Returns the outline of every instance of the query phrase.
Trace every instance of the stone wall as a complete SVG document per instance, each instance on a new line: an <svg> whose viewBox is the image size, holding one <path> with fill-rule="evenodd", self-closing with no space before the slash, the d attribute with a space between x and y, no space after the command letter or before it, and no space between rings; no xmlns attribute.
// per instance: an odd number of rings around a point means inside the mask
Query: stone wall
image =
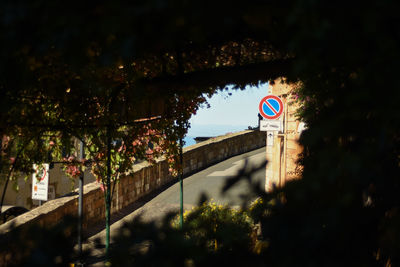
<svg viewBox="0 0 400 267"><path fill-rule="evenodd" d="M230 134L218 137L212 138L206 141L187 147L183 149L183 168L185 176L189 175L230 157L240 154L265 146L265 134L258 131L244 131L238 133ZM133 176L126 177L120 180L113 201L113 212L129 205L138 199L150 193L164 185L176 179L169 175L167 162L161 159L157 164L151 165L146 162L138 164L134 167L134 172Z"/></svg>
<svg viewBox="0 0 400 267"><path fill-rule="evenodd" d="M257 131L242 131L242 132L216 137L200 143L184 148L183 153L183 161L184 175L188 175L194 173L225 159L240 154L265 146L265 133ZM167 161L163 159L159 159L154 165L144 162L135 165L133 175L121 178L112 201L112 213L113 213L131 204L137 200L151 193L176 179L169 174ZM36 223L44 227L51 227L61 220L64 216L77 214L78 204L78 195L75 194L50 201L0 226L0 234L6 234L13 223L15 227L23 227L31 224ZM84 186L84 217L83 228L87 229L92 225L105 220L104 195L98 183L94 182ZM3 265L0 259L0 265Z"/></svg>

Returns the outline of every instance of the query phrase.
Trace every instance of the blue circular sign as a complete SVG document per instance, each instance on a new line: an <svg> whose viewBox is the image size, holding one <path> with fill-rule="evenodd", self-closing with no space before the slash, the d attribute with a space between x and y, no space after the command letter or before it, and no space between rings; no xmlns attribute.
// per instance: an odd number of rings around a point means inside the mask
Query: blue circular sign
<svg viewBox="0 0 400 267"><path fill-rule="evenodd" d="M283 112L283 104L282 100L278 97L274 95L268 95L261 100L259 106L259 111L261 115L265 118L270 120L279 118L280 116Z"/></svg>

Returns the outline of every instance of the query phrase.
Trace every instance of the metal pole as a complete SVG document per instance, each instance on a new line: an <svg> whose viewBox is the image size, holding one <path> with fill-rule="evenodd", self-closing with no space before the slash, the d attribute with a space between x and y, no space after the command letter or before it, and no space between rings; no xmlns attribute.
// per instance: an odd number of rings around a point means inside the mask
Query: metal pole
<svg viewBox="0 0 400 267"><path fill-rule="evenodd" d="M80 262L82 260L81 255L82 257L82 243L83 237L82 239L83 233L82 235L83 215L83 191L84 177L84 173L82 169L81 168L81 173L79 179L79 189L78 210L78 248L79 258ZM80 147L79 159L82 160L85 158L84 151L84 144L82 140Z"/></svg>
<svg viewBox="0 0 400 267"><path fill-rule="evenodd" d="M278 138L279 142L277 142L277 148L276 152L278 152L277 155L278 155L277 160L279 161L278 170L278 186L281 187L282 183L282 163L284 155L284 153L282 153L282 140L284 143L284 136L283 134L283 138L279 137Z"/></svg>
<svg viewBox="0 0 400 267"><path fill-rule="evenodd" d="M288 107L286 101L285 102L285 107L284 122L285 126L284 127L284 167L283 165L284 171L284 179L283 183L286 183L287 177L287 138L288 130L287 132L288 122Z"/></svg>
<svg viewBox="0 0 400 267"><path fill-rule="evenodd" d="M180 139L180 166L181 164L180 171L180 224L181 230L183 227L183 141L181 136Z"/></svg>
<svg viewBox="0 0 400 267"><path fill-rule="evenodd" d="M268 165L272 162L268 162L269 158L268 157L268 148L267 141L268 143L267 137L268 139L268 134L266 130L265 141L266 152L265 155L266 155L265 158L266 162L267 162L265 166L265 171L266 175L265 180L265 192L268 192L269 190L268 170L269 166ZM259 123L260 125L260 122Z"/></svg>
<svg viewBox="0 0 400 267"><path fill-rule="evenodd" d="M108 259L110 242L110 221L111 201L111 197L110 192L111 188L111 138L110 127L108 127L107 130L107 167L106 188L106 238L106 257L108 261Z"/></svg>

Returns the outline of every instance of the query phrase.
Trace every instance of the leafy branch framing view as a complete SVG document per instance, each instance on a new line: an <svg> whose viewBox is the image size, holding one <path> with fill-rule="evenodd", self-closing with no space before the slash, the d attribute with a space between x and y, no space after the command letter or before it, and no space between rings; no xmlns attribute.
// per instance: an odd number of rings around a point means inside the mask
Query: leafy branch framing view
<svg viewBox="0 0 400 267"><path fill-rule="evenodd" d="M20 173L32 173L32 163L49 162L49 155L55 161L64 161L63 154L75 155L74 137L86 142L87 158L107 190L111 187L110 181L128 172L136 159L149 159L165 154L174 164L178 163L179 139L186 133L190 116L205 102L205 97L231 85L239 89L284 77L288 83L302 83L297 95L306 102L299 114L308 127L299 140L304 149L300 162L303 167L301 179L290 182L266 195L263 204L273 200L278 204L262 209L260 220L263 243L268 244L259 256L243 257L251 264L279 266L399 266L400 245L399 214L399 100L398 61L400 57L398 6L396 1L333 2L315 1L250 1L239 3L228 1L203 1L198 3L183 1L151 1L132 3L97 1L78 2L6 1L1 3L0 70L0 133L1 139L0 170L5 183ZM218 255L209 251L200 258L187 259L185 254L179 254L181 264L196 265L225 262L241 249L234 247ZM179 243L171 243L176 232L164 230L167 237L159 242L181 249L187 244L182 235ZM80 171L75 163L65 168L74 176ZM169 255L167 246L161 246L160 255Z"/></svg>

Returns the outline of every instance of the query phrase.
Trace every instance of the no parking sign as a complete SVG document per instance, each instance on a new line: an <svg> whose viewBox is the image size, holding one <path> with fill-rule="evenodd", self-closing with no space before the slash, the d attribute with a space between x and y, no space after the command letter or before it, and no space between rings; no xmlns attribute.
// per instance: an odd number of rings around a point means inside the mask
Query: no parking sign
<svg viewBox="0 0 400 267"><path fill-rule="evenodd" d="M259 106L259 111L262 116L267 119L270 120L276 119L280 117L283 112L283 104L282 100L278 97L274 95L268 95L261 100Z"/></svg>

